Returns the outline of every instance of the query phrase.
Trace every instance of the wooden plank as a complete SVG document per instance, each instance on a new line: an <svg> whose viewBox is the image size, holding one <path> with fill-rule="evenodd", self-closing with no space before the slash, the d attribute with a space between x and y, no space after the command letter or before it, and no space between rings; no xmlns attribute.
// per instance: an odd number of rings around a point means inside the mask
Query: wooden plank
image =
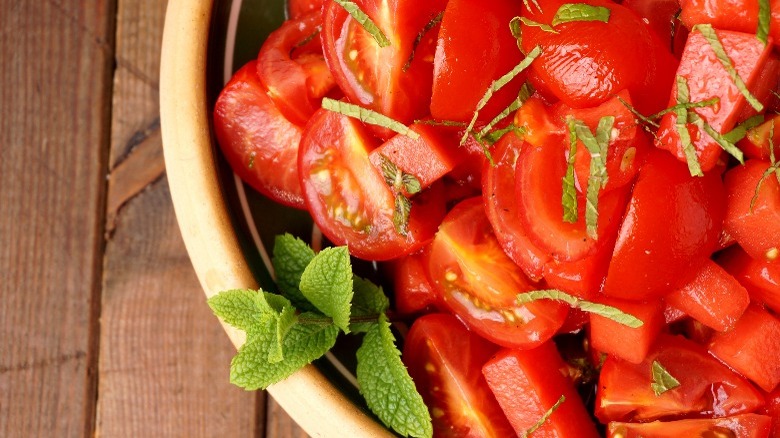
<svg viewBox="0 0 780 438"><path fill-rule="evenodd" d="M58 436L63 437L84 436L92 431L95 379L94 368L96 316L99 293L105 185L105 158L107 154L114 1L82 0L35 2L0 0L0 117L0 296L4 302L0 307L0 437Z"/></svg>
<svg viewBox="0 0 780 438"><path fill-rule="evenodd" d="M266 432L266 437L293 438L305 438L309 436L300 428L274 400L272 397L267 397Z"/></svg>

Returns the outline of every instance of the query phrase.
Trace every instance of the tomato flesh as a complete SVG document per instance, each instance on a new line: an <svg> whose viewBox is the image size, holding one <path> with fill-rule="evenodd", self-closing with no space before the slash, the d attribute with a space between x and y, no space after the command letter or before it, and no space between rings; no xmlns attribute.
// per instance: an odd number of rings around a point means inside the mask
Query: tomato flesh
<svg viewBox="0 0 780 438"><path fill-rule="evenodd" d="M780 266L768 262L762 259L754 259L738 246L734 246L718 255L717 262L730 274L747 289L750 296L753 301L765 304L776 312L780 312Z"/></svg>
<svg viewBox="0 0 780 438"><path fill-rule="evenodd" d="M591 345L597 350L636 364L641 363L645 358L663 327L664 321L663 307L659 301L645 303L639 302L610 299L600 299L601 303L618 309L624 313L632 315L644 323L639 327L633 328L596 314L590 314L590 335Z"/></svg>
<svg viewBox="0 0 780 438"><path fill-rule="evenodd" d="M695 24L707 23L712 24L715 28L754 34L757 30L759 11L759 0L680 0L682 11L680 18L687 27L692 28ZM780 38L780 3L776 0L769 0L771 12L770 16L769 35L775 39Z"/></svg>
<svg viewBox="0 0 780 438"><path fill-rule="evenodd" d="M692 437L711 437L750 438L768 438L772 422L771 417L755 414L743 414L731 417L716 419L693 419L663 422L659 421L643 424L613 422L609 424L607 437L612 438L676 438L685 436Z"/></svg>
<svg viewBox="0 0 780 438"><path fill-rule="evenodd" d="M400 258L392 262L392 269L393 289L395 301L395 310L402 316L407 316L430 312L439 306L439 299L427 276L427 252L423 251Z"/></svg>

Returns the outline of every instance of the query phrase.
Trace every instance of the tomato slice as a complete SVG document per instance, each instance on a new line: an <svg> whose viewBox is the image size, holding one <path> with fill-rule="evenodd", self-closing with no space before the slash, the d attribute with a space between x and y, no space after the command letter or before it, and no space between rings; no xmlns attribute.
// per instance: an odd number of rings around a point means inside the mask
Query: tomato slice
<svg viewBox="0 0 780 438"><path fill-rule="evenodd" d="M776 312L780 312L780 265L769 263L762 259L754 259L738 246L734 246L719 254L716 261L730 274L746 288L752 300L765 304Z"/></svg>
<svg viewBox="0 0 780 438"><path fill-rule="evenodd" d="M429 313L439 307L439 297L427 277L427 251L423 251L405 256L392 261L391 271L395 309L401 317L424 313Z"/></svg>
<svg viewBox="0 0 780 438"><path fill-rule="evenodd" d="M590 21L572 21L555 26L556 33L547 32L535 26L522 26L522 46L526 53L539 44L543 53L530 66L534 74L530 76L536 88L559 99L567 105L574 108L592 107L601 104L623 89L627 89L641 112L648 114L658 111L665 106L674 77L677 61L658 37L636 14L625 7L607 0L587 0L587 4L611 9L608 22ZM540 0L541 13L534 7L524 9L523 16L528 19L549 25L561 5L566 4L567 0Z"/></svg>
<svg viewBox="0 0 780 438"><path fill-rule="evenodd" d="M214 128L217 139L223 153L233 169L239 177L261 193L280 203L300 209L305 208L296 164L302 129L285 118L271 100L256 74L256 62L252 61L237 71L218 97L214 110Z"/></svg>
<svg viewBox="0 0 780 438"><path fill-rule="evenodd" d="M261 81L268 90L268 94L277 106L290 120L299 125L304 125L319 106L321 99L336 85L326 65L318 39L316 38L322 19L319 11L314 11L295 20L289 20L268 36L258 55L257 70ZM312 41L306 44L307 39Z"/></svg>
<svg viewBox="0 0 780 438"><path fill-rule="evenodd" d="M600 374L595 413L602 422L617 421L650 421L658 419L673 419L681 416L694 417L713 417L717 418L751 412L762 406L764 401L760 393L748 382L715 359L702 347L682 337L662 334L644 361L636 365L611 356L605 361ZM651 387L653 381L652 366L653 361L658 362L681 384L656 396Z"/></svg>
<svg viewBox="0 0 780 438"><path fill-rule="evenodd" d="M518 436L522 436L541 419L562 395L565 399L533 434L540 436L563 437L599 437L595 426L571 382L559 370L565 370L566 366L557 351L554 343L548 342L533 350L525 351L504 349L496 354L482 369L484 375L491 389Z"/></svg>
<svg viewBox="0 0 780 438"><path fill-rule="evenodd" d="M762 389L768 392L773 390L780 382L780 320L758 306L752 306L744 313L733 329L727 332L715 334L709 346L710 352L732 368L759 385Z"/></svg>
<svg viewBox="0 0 780 438"><path fill-rule="evenodd" d="M321 13L322 8L326 0L286 0L286 5L287 15L289 19L295 20L313 11L317 11Z"/></svg>
<svg viewBox="0 0 780 438"><path fill-rule="evenodd" d="M768 438L771 429L772 421L771 417L757 414L743 414L731 417L716 419L693 419L663 422L658 421L644 424L612 422L608 427L608 438L667 438L690 437L718 437L741 438Z"/></svg>
<svg viewBox="0 0 780 438"><path fill-rule="evenodd" d="M745 165L736 167L727 172L724 179L728 200L724 228L753 258L780 265L780 183L777 175L773 173L763 180L760 189L757 194L759 182L769 167L769 163L757 160L748 160Z"/></svg>
<svg viewBox="0 0 780 438"><path fill-rule="evenodd" d="M430 111L434 118L446 120L467 121L471 119L478 103L493 81L507 73L524 58L508 26L511 19L521 14L521 4L513 0L484 0L478 3L471 0L449 0L444 14L435 53L433 87ZM490 120L510 104L517 96L523 81L523 74L510 82L493 96L479 114L481 120Z"/></svg>
<svg viewBox="0 0 780 438"><path fill-rule="evenodd" d="M508 347L525 349L534 348L552 337L564 322L569 307L555 301L543 300L521 305L517 304L516 297L518 293L535 289L534 285L506 255L496 239L484 211L481 198L472 198L459 203L444 219L430 248L429 277L446 305L473 330L494 343Z"/></svg>
<svg viewBox="0 0 780 438"><path fill-rule="evenodd" d="M305 200L315 222L329 239L337 245L348 245L352 255L369 260L386 260L410 253L420 248L432 238L445 211L441 194L430 190L414 196L405 235L398 231L394 223L395 198L384 179L368 160L368 153L375 145L362 124L356 120L337 113L321 109L312 117L301 139L298 167Z"/></svg>
<svg viewBox="0 0 780 438"><path fill-rule="evenodd" d="M656 150L650 152L646 161L640 170L617 240L604 286L604 294L617 298L643 300L661 296L691 279L700 265L709 257L717 244L725 209L724 190L720 177L714 173L708 173L703 177L691 177L685 164L679 162L666 152Z"/></svg>
<svg viewBox="0 0 780 438"><path fill-rule="evenodd" d="M404 123L408 123L427 114L431 94L433 63L436 38L439 26L435 26L424 33L426 26L445 9L446 0L433 0L420 3L400 0L356 0L357 6L370 17L391 43L381 48L370 34L336 2L328 1L324 8L322 37L323 49L328 65L337 83L351 102L365 106ZM382 130L383 137L388 138L390 133Z"/></svg>
<svg viewBox="0 0 780 438"><path fill-rule="evenodd" d="M585 223L585 197L578 194L579 220L575 223L563 222L562 190L562 181L566 171L566 156L567 144L562 136L551 135L540 147L523 147L517 160L515 182L519 219L534 244L546 251L557 260L566 261L576 261L594 253L613 236L619 225L625 206L626 193L617 191L604 193L599 196L597 241L587 235Z"/></svg>
<svg viewBox="0 0 780 438"><path fill-rule="evenodd" d="M714 28L756 34L759 14L759 0L744 0L740 1L728 0L680 0L682 11L680 18L685 25L690 28L697 24L707 23L712 24ZM771 9L769 28L769 35L775 39L780 39L780 4L775 0L770 0Z"/></svg>
<svg viewBox="0 0 780 438"><path fill-rule="evenodd" d="M435 437L494 437L498 438L512 436L514 432L489 388L481 371L482 365L497 351L497 347L468 330L454 316L443 314L432 314L418 318L412 326L405 340L403 358L418 390L430 411Z"/></svg>

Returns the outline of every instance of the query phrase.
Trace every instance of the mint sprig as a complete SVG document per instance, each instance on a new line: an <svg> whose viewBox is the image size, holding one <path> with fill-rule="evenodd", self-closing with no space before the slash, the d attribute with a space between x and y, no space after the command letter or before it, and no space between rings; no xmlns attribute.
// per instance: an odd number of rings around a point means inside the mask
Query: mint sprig
<svg viewBox="0 0 780 438"><path fill-rule="evenodd" d="M430 415L401 360L386 313L390 304L381 287L354 275L346 246L328 248L316 254L301 240L289 235L277 236L274 251L274 265L277 269L278 286L284 295L254 290L227 290L209 298L208 303L215 314L227 323L245 332L247 339L231 362L230 382L248 390L263 389L286 378L326 353L333 347L340 332L366 333L357 354L357 376L361 391L369 407L383 423L402 435L426 438L433 436ZM304 306L293 305L292 297Z"/></svg>

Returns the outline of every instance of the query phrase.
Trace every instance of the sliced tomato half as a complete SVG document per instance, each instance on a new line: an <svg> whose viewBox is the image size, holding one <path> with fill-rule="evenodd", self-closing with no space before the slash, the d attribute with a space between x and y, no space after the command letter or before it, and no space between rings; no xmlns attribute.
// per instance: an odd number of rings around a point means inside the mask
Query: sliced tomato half
<svg viewBox="0 0 780 438"><path fill-rule="evenodd" d="M743 414L731 417L716 419L693 419L663 422L659 421L643 424L614 422L609 424L607 437L612 438L668 438L691 437L718 437L741 438L768 438L771 429L772 417L755 414Z"/></svg>

